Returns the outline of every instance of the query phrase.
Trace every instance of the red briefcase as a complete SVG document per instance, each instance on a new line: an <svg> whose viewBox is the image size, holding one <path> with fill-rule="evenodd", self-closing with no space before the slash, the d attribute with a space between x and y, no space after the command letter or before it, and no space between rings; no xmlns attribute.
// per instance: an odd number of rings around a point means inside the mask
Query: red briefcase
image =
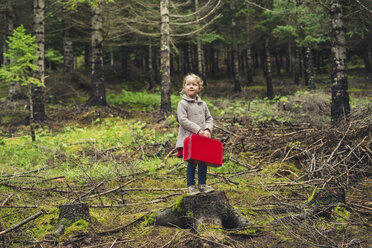
<svg viewBox="0 0 372 248"><path fill-rule="evenodd" d="M208 166L217 167L222 166L223 151L223 147L221 141L214 139L194 134L185 138L184 143L183 153L184 160L194 163L200 164L204 164Z"/></svg>

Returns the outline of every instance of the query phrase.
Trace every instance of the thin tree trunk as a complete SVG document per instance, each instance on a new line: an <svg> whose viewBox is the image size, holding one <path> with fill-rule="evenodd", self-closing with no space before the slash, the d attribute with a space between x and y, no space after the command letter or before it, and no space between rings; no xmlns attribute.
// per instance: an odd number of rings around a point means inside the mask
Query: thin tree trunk
<svg viewBox="0 0 372 248"><path fill-rule="evenodd" d="M295 52L294 61L295 59L294 63L294 67L293 65L294 71L294 83L295 85L299 85L300 83L300 79L299 81L300 75L299 76L300 67L300 63L299 59L300 60L299 52L299 48L296 44Z"/></svg>
<svg viewBox="0 0 372 248"><path fill-rule="evenodd" d="M35 41L38 47L38 59L34 63L38 66L38 70L34 72L34 77L44 81L45 67L45 63L44 59L45 53L45 24L44 20L45 16L44 14L45 10L45 0L34 0L34 23ZM33 86L32 89L33 114L34 120L42 123L45 119L44 93L43 87L37 86Z"/></svg>
<svg viewBox="0 0 372 248"><path fill-rule="evenodd" d="M344 18L344 1L340 0L332 0L331 5L332 36L331 37L332 44L331 49L331 62L332 70L331 75L332 89L332 93L331 114L332 124L336 124L341 120L345 119L350 112L349 97L347 90L348 90L347 63L346 62L346 30L343 18Z"/></svg>
<svg viewBox="0 0 372 248"><path fill-rule="evenodd" d="M126 47L122 46L120 47L121 55L121 76L124 81L128 79L128 54L126 50Z"/></svg>
<svg viewBox="0 0 372 248"><path fill-rule="evenodd" d="M74 66L73 45L72 39L71 36L71 18L69 10L65 9L63 11L63 18L62 22L63 30L63 43L64 59L64 63L63 72L66 74L73 72ZM64 0L65 3L69 0Z"/></svg>
<svg viewBox="0 0 372 248"><path fill-rule="evenodd" d="M4 32L4 40L7 40L9 36L13 34L14 30L14 25L16 17L15 14L11 0L7 0L7 8L4 23L5 23L7 27L5 28L6 32ZM22 94L21 85L17 82L11 82L9 86L8 97L10 100L14 100L22 98L24 98L24 94ZM9 64L8 58L4 55L8 52L8 47L6 43L7 42L4 42L3 49L3 62L4 66Z"/></svg>
<svg viewBox="0 0 372 248"><path fill-rule="evenodd" d="M288 44L286 55L286 61L285 59L286 63L285 65L286 67L286 73L289 75L292 71L292 48L291 44Z"/></svg>
<svg viewBox="0 0 372 248"><path fill-rule="evenodd" d="M91 49L90 44L86 44L84 48L85 49L84 54L84 64L87 69L91 67Z"/></svg>
<svg viewBox="0 0 372 248"><path fill-rule="evenodd" d="M309 44L308 44L305 51L305 58L304 62L305 66L305 85L310 89L315 89L314 79L313 72L313 62L311 45Z"/></svg>
<svg viewBox="0 0 372 248"><path fill-rule="evenodd" d="M163 114L168 116L171 112L171 100L170 95L171 91L170 70L170 51L169 44L170 40L169 19L169 0L161 0L160 3L161 25L161 84L162 88L161 93L161 107L160 109Z"/></svg>
<svg viewBox="0 0 372 248"><path fill-rule="evenodd" d="M197 36L197 63L198 73L199 75L202 79L205 85L206 85L206 79L205 72L204 59L202 47L200 39L200 34L198 31ZM199 8L198 5L198 0L195 0L195 12L197 12ZM197 23L199 19L199 15L197 13L195 16Z"/></svg>
<svg viewBox="0 0 372 248"><path fill-rule="evenodd" d="M29 122L30 128L30 134L33 142L34 141L36 140L34 126L34 113L33 108L32 89L33 88L30 84L28 87L28 93L30 110L30 118Z"/></svg>
<svg viewBox="0 0 372 248"><path fill-rule="evenodd" d="M371 47L370 47L367 39L365 37L365 42L364 61L365 69L367 72L371 72L372 71L371 62Z"/></svg>
<svg viewBox="0 0 372 248"><path fill-rule="evenodd" d="M187 56L188 61L188 70L189 72L193 71L193 51L191 42L188 42L188 47L187 45L188 53L187 51L188 57Z"/></svg>
<svg viewBox="0 0 372 248"><path fill-rule="evenodd" d="M91 36L92 44L92 50L91 85L91 92L90 97L87 104L91 106L105 106L106 104L105 89L103 75L103 18L102 11L103 5L99 3L96 7L92 7L92 32Z"/></svg>
<svg viewBox="0 0 372 248"><path fill-rule="evenodd" d="M247 70L246 77L246 86L251 85L254 83L253 78L252 65L253 67L252 58L251 41L250 41L251 39L249 27L251 27L250 18L249 20L250 16L248 14L246 17L246 30L245 28L246 34L246 60L247 58L246 67L246 72Z"/></svg>
<svg viewBox="0 0 372 248"><path fill-rule="evenodd" d="M267 38L265 41L265 63L264 69L265 73L267 90L267 94L266 94L269 99L273 99L274 97L274 93L272 83L271 60L270 50L269 41Z"/></svg>
<svg viewBox="0 0 372 248"><path fill-rule="evenodd" d="M153 69L152 52L152 47L151 42L148 47L148 65L149 81L149 90L153 90L155 86L155 77Z"/></svg>
<svg viewBox="0 0 372 248"><path fill-rule="evenodd" d="M241 84L241 78L239 73L239 69L238 52L238 47L237 45L233 45L232 50L232 73L234 84L234 91L236 92L240 92L242 91Z"/></svg>
<svg viewBox="0 0 372 248"><path fill-rule="evenodd" d="M275 62L276 66L277 76L280 76L281 74L280 70L281 70L280 60L280 56L279 49L275 49Z"/></svg>

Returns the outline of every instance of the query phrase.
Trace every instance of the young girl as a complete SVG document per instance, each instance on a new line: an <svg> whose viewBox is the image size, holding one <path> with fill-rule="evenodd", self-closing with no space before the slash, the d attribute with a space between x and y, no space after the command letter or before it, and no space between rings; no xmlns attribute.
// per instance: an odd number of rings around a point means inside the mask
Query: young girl
<svg viewBox="0 0 372 248"><path fill-rule="evenodd" d="M184 139L194 133L206 137L211 137L211 132L213 128L213 119L209 111L205 102L201 100L198 94L203 87L201 78L191 73L185 76L183 83L183 90L184 94L181 100L178 104L177 113L179 124L180 124L178 133L178 137L176 145L178 149L178 155L180 158L183 154L183 147ZM211 186L206 185L207 165L198 165L198 189L195 185L195 174L196 164L190 163L189 161L187 169L187 180L188 194L192 195L201 192L206 192L204 193L215 191Z"/></svg>

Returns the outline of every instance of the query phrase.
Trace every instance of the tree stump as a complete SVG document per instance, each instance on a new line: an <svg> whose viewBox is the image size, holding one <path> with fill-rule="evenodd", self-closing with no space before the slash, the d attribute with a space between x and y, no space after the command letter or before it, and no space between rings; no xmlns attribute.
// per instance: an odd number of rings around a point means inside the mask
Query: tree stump
<svg viewBox="0 0 372 248"><path fill-rule="evenodd" d="M87 221L90 222L89 205L85 203L78 203L76 204L70 204L60 205L59 208L59 218L58 225L55 231L55 234L59 236L63 234L66 227L79 220L82 219Z"/></svg>
<svg viewBox="0 0 372 248"><path fill-rule="evenodd" d="M196 230L200 224L212 224L221 227L230 229L247 227L250 223L248 219L246 219L238 209L234 208L230 205L224 191L216 191L218 192L206 193L202 193L190 196L182 196L178 199L176 204L168 208L166 208L157 212L154 221L155 225L177 226L183 228L192 228Z"/></svg>
<svg viewBox="0 0 372 248"><path fill-rule="evenodd" d="M319 207L319 206L330 205L338 204L340 203L345 204L345 190L342 188L325 188L323 189L314 189L312 195L309 200L307 205Z"/></svg>
<svg viewBox="0 0 372 248"><path fill-rule="evenodd" d="M294 221L298 221L310 218L324 217L329 218L332 214L332 210L334 210L336 206L341 206L345 204L345 190L342 188L325 188L319 189L317 188L313 190L312 194L306 203L300 206L299 209L307 210L302 213L290 215L282 218L278 220L273 221L272 224L286 223Z"/></svg>

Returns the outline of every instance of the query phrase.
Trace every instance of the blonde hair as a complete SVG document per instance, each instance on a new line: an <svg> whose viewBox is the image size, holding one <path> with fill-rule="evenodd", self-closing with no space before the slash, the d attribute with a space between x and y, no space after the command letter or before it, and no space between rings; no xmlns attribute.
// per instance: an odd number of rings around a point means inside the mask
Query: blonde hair
<svg viewBox="0 0 372 248"><path fill-rule="evenodd" d="M189 77L193 77L196 81L199 86L200 90L204 89L203 88L203 80L198 76L192 73L188 73L184 78L183 83L183 87L184 89L184 87L186 83L186 79ZM183 89L182 90L181 93L184 93Z"/></svg>

